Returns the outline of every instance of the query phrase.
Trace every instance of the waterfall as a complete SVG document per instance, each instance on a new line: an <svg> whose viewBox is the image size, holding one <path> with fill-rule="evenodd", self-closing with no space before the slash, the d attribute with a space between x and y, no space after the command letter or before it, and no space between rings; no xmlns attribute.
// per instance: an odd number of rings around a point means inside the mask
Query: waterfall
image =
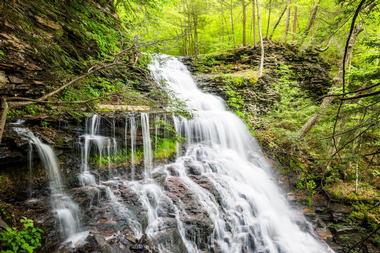
<svg viewBox="0 0 380 253"><path fill-rule="evenodd" d="M89 159L92 147L95 147L100 160L105 153L108 158L112 154L117 152L117 144L116 139L114 135L114 126L116 122L112 121L112 133L113 137L108 137L100 135L101 121L101 117L95 113L86 123L86 133L80 137L81 147L81 174L79 175L79 179L82 185L90 185L95 186L97 183L94 175L90 172L89 163Z"/></svg>
<svg viewBox="0 0 380 253"><path fill-rule="evenodd" d="M42 163L47 172L49 180L49 185L51 196L50 195L52 209L56 216L58 221L61 233L64 238L70 238L80 231L79 212L79 208L77 204L73 202L69 196L65 194L61 176L56 157L53 150L49 145L42 143L40 139L35 136L32 132L27 129L21 128L15 128L16 132L23 137L26 138L35 146Z"/></svg>
<svg viewBox="0 0 380 253"><path fill-rule="evenodd" d="M83 191L96 189L99 198L87 212L84 221L100 242L104 235L105 243L112 243L111 238L127 237L127 232L136 239L148 237L153 252L166 253L191 253L210 252L233 253L311 253L334 252L314 234L309 224L300 212L290 207L271 173L271 167L266 160L256 140L250 134L242 120L226 108L224 101L219 97L202 92L197 86L190 73L180 61L173 57L160 55L155 57L149 68L158 86L164 84L178 99L184 101L192 115L191 119L173 114L171 119L165 114L161 117L152 113L130 114L125 115L124 133L118 135L117 120L107 121L96 114L87 120L85 132L79 139L81 146L81 169L79 177ZM30 132L25 130L19 130L21 135L26 136L36 148L49 175L52 203L52 207L61 225L62 233L67 237L79 232L78 207L64 192L61 178L55 156L51 148L43 143ZM152 146L157 150L159 138L173 138L173 134L165 124L172 124L176 133L177 157L167 164L160 164L157 159L153 162L154 157ZM132 175L111 173L111 156L117 153L119 141L130 153L130 163L120 162L119 167L128 165ZM110 174L95 171L96 164L90 163L90 157L95 155L101 158L107 158ZM117 245L109 252L123 252L123 246ZM158 123L162 120L166 126L161 130ZM138 170L142 165L144 169L143 173ZM111 131L106 130L108 121ZM142 150L139 147L142 136ZM139 158L142 151L143 161Z"/></svg>
<svg viewBox="0 0 380 253"><path fill-rule="evenodd" d="M223 100L213 95L202 92L197 86L186 67L174 57L158 55L149 67L154 78L158 84L165 83L165 87L171 90L177 97L185 102L188 108L193 114L193 118L174 117L175 128L178 134L187 140L183 156L180 149L176 163L160 168L170 174L175 169L175 177L168 176L165 180L175 180L179 182L191 192L200 209L206 212L213 225L213 231L208 241L208 248L218 252L274 252L301 253L306 252L313 253L328 252L332 251L310 231L303 231L298 224L307 223L303 216L290 207L274 180L270 172L270 168L256 141L250 134L243 122L233 113L227 110ZM202 178L202 185L195 175ZM188 250L195 253L199 250Z"/></svg>
<svg viewBox="0 0 380 253"><path fill-rule="evenodd" d="M143 139L144 168L146 177L150 177L151 173L151 170L153 166L153 158L152 145L150 135L149 114L145 113L141 113L141 123Z"/></svg>

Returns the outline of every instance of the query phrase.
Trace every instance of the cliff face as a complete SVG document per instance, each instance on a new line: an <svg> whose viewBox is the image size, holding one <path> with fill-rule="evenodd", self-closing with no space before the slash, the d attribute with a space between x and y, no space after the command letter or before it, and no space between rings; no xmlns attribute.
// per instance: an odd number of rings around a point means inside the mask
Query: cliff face
<svg viewBox="0 0 380 253"><path fill-rule="evenodd" d="M78 137L85 132L85 121L95 111L102 112L108 123L111 119L125 120L125 115L114 115L113 108L129 106L133 110L159 110L167 103L168 97L155 84L151 78L147 69L148 57L140 56L138 61L132 47L133 43L126 30L122 28L112 0L6 0L0 2L0 97L12 102L19 98L36 99L83 75L93 68L112 63L121 51L126 52L118 58L120 64L94 72L58 93L48 98L49 103L36 103L20 107L11 107L8 114L6 127L0 146L0 222L4 219L8 224L17 226L17 222L22 215L33 218L38 226L44 228L44 246L38 252L51 252L57 249L59 242L59 234L55 227L55 219L49 208L47 173L42 166L35 149L33 155L33 172L28 174L28 143L20 138L13 130L16 121L21 120L24 127L31 129L44 143L48 143L54 148L61 163L61 171L66 186L78 186L77 172L80 171L78 157ZM28 188L31 184L34 196L38 196L39 202L28 202ZM136 149L141 149L141 132L137 131ZM79 193L77 197L83 199L87 198ZM78 101L88 101L85 103L75 103Z"/></svg>
<svg viewBox="0 0 380 253"><path fill-rule="evenodd" d="M113 62L118 57L119 63L111 68L105 68L77 81L60 92L49 98L50 103L36 103L25 106L11 107L7 116L7 123L0 147L0 164L17 163L22 157L15 137L11 130L11 122L18 120L26 120L26 125L30 127L41 126L56 129L64 124L74 126L81 124L88 115L98 109L98 104L104 104L102 111L111 111L112 107L106 105L123 105L142 106L146 108L157 109L167 102L167 97L152 81L146 66L149 58L142 56L135 63L136 52L131 49L135 46L126 31L122 26L116 12L112 0L66 0L62 1L50 0L4 0L0 4L0 97L5 98L11 103L16 100L29 99L36 99L95 69ZM82 104L77 101L88 101ZM125 52L122 56L119 52Z"/></svg>
<svg viewBox="0 0 380 253"><path fill-rule="evenodd" d="M64 79L73 74L77 74L84 70L91 59L101 59L107 51L117 51L117 39L110 39L111 35L117 35L117 30L119 26L111 1L79 1L75 0L61 1L28 0L18 1L6 1L0 3L0 10L2 14L0 18L0 96L18 96L35 98L60 84ZM110 35L99 37L100 33L106 32L98 29L106 26Z"/></svg>

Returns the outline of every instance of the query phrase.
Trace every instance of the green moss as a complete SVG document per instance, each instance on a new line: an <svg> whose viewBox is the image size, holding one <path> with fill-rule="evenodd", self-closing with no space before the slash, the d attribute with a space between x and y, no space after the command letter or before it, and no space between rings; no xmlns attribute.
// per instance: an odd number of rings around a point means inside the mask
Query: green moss
<svg viewBox="0 0 380 253"><path fill-rule="evenodd" d="M153 154L155 159L160 160L165 160L170 158L174 155L176 154L176 142L174 139L170 139L166 138L165 139L161 139L156 146Z"/></svg>
<svg viewBox="0 0 380 253"><path fill-rule="evenodd" d="M115 153L109 156L105 154L101 156L97 155L92 157L91 162L100 169L114 168L121 167L126 167L131 165L131 150L122 149ZM154 146L153 154L153 158L157 161L161 161L166 160L172 157L176 152L176 139L165 138L163 139L159 138ZM134 151L134 160L135 164L142 164L144 156L142 148L140 148Z"/></svg>
<svg viewBox="0 0 380 253"><path fill-rule="evenodd" d="M324 188L333 197L338 200L345 201L343 202L362 201L369 202L376 201L380 201L380 194L379 190L375 187L368 184L361 183L357 185L359 190L355 191L355 182L338 182Z"/></svg>
<svg viewBox="0 0 380 253"><path fill-rule="evenodd" d="M0 60L5 59L6 55L6 52L5 51L0 49Z"/></svg>
<svg viewBox="0 0 380 253"><path fill-rule="evenodd" d="M109 155L111 156L106 155L102 155L102 156L97 155L95 156L91 159L93 164L95 165L100 169L114 168L123 166L125 167L130 166L131 158L131 154L130 150L122 149L116 153ZM140 164L143 160L143 153L142 149L137 149L134 153L134 158L135 164Z"/></svg>

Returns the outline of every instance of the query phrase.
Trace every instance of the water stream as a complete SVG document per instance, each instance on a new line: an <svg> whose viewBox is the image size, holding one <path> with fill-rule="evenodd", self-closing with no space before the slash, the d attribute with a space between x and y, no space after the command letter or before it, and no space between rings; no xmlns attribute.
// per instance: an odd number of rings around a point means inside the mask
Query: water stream
<svg viewBox="0 0 380 253"><path fill-rule="evenodd" d="M76 236L79 231L80 233L79 209L78 205L65 193L61 175L56 156L53 150L49 145L42 143L40 139L35 136L31 131L25 128L15 128L16 132L28 140L35 146L42 163L47 172L49 180L50 198L52 210L56 217L59 224L59 228L62 236L65 240L70 240ZM29 152L29 166L32 166L32 151ZM32 167L29 167L30 173L32 173Z"/></svg>
<svg viewBox="0 0 380 253"><path fill-rule="evenodd" d="M271 173L271 168L256 141L250 134L242 120L226 108L223 100L216 96L202 92L197 86L186 66L174 57L161 55L155 57L149 68L156 82L174 93L177 98L185 102L188 110L192 113L192 118L159 116L145 113L124 115L124 132L119 141L115 129L117 124L112 120L110 133L103 130L102 117L95 114L86 122L86 133L80 136L81 150L81 171L79 177L82 187L91 187L105 192L106 199L96 204L107 209L107 214L112 216L108 224L115 224L118 230L115 237L125 236L121 233L127 230L136 238L147 236L154 250L161 253L206 252L237 253L310 253L333 252L314 234L310 225L300 213L290 207ZM52 194L52 207L58 215L64 233L67 237L79 231L78 208L64 192L61 179L54 154L51 148L43 143L31 133L23 133L35 145L48 172ZM126 174L95 177L96 165L90 161L91 156L106 157L116 154L119 146L128 151L129 163ZM166 137L168 133L157 125L162 121L172 125L182 141L177 141L177 156L174 162L160 165L154 160L154 151L157 147L159 135ZM98 222L91 209L87 222L92 232L102 234L101 227L106 215L101 216L102 222ZM138 141L142 141L143 151L143 160L138 157ZM141 137L137 132L141 128ZM139 160L144 161L140 167Z"/></svg>
<svg viewBox="0 0 380 253"><path fill-rule="evenodd" d="M177 171L175 175L193 194L196 201L212 221L213 229L211 236L207 242L208 248L220 252L326 252L330 250L314 236L311 231L305 231L297 224L306 223L302 216L290 208L270 173L270 166L266 161L255 139L251 137L248 130L242 121L234 114L227 110L222 99L213 95L202 92L198 87L184 64L175 58L168 56L157 56L149 67L157 83L165 83L168 89L172 90L178 98L186 102L187 108L193 112L193 118L174 117L177 132L186 139L186 143L180 143L178 148L184 151L184 155L178 157L175 163L169 166ZM196 248L188 251L197 252ZM170 180L170 175L165 179Z"/></svg>

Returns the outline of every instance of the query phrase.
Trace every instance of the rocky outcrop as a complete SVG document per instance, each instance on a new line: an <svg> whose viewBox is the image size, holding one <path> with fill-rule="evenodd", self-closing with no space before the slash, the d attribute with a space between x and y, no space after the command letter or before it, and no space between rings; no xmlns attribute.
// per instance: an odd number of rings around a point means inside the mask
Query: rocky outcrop
<svg viewBox="0 0 380 253"><path fill-rule="evenodd" d="M332 83L332 79L329 75L330 65L323 61L318 52L310 50L301 51L293 45L287 45L265 41L265 63L264 63L266 74L264 79L258 83L260 90L260 85L269 84L274 81L278 75L277 70L280 65L287 65L296 75L291 77L299 83L301 88L307 91L310 97L317 99L322 95L326 94ZM230 74L252 69L257 69L260 61L260 48L256 47L244 47L223 53L203 56L194 62L191 58L184 58L183 62L188 65L195 74L210 74L208 75L200 75L201 80L204 81L216 74ZM265 78L270 78L266 81Z"/></svg>

